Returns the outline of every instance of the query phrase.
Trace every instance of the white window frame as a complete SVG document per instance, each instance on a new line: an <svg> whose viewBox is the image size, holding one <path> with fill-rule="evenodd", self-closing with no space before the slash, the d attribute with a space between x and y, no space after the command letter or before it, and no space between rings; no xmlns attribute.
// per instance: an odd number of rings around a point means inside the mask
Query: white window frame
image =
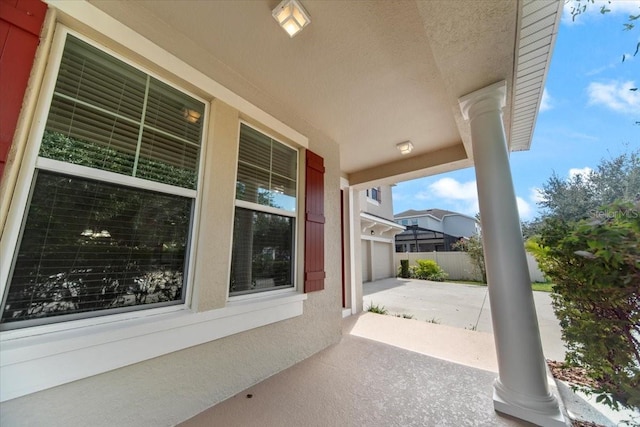
<svg viewBox="0 0 640 427"><path fill-rule="evenodd" d="M105 372L227 336L301 315L306 294L295 292L280 294L266 292L258 299L231 301L223 308L197 313L191 311L189 305L195 284L188 283L185 304L75 320L0 332L0 402ZM198 89L210 99L217 98L303 147L309 147L307 138L140 35L87 2L54 2L48 13L55 15L59 22L50 50L39 54L51 58L61 58L63 43L56 43L62 28L85 40L77 31L87 25L100 36L128 48L161 69L182 78ZM43 77L41 95L25 108L34 112L34 121L21 125L30 133L0 245L0 291L4 293L7 279L6 261L11 262L15 245L28 201L31 179L38 155L33 148L34 135L42 135L50 102L43 93L52 93L57 77L57 67L49 63ZM195 247L198 236L198 218L194 217L192 242ZM201 147L199 173L202 175L207 143ZM189 261L190 272L197 256L193 251ZM102 49L118 58L123 57L109 49ZM205 101L207 118L210 114L209 103ZM156 76L136 63L135 67ZM207 140L205 126L203 140Z"/></svg>
<svg viewBox="0 0 640 427"><path fill-rule="evenodd" d="M296 204L295 211L291 211L237 199L234 193L234 222L235 220L235 207L245 208L252 211L272 214L294 218L294 226L293 230L294 234L293 243L294 245L292 253L293 261L293 286L282 289L275 289L238 295L231 295L230 286L227 286L227 301L241 301L255 299L268 295L290 294L299 292L298 279L298 263L299 227L299 214L301 205L300 194L300 150L293 146L282 141L278 138L267 132L241 119L238 124L238 138L240 137L240 131L243 124L248 127L295 151L296 151ZM239 159L236 165L236 180L237 182ZM233 238L230 246L233 248ZM238 140L238 151L240 141ZM229 276L230 276L231 268L229 269ZM231 258L229 265L231 267ZM228 281L230 283L231 276Z"/></svg>
<svg viewBox="0 0 640 427"><path fill-rule="evenodd" d="M371 188L366 190L366 196L367 202L371 204L376 206L380 206L381 204L381 200L379 201L375 198L373 196L373 192L374 188L377 192L380 192L380 187L373 187Z"/></svg>
<svg viewBox="0 0 640 427"><path fill-rule="evenodd" d="M170 86L175 86L148 70L63 25L58 25L55 32L49 62L36 113L38 119L32 126L27 144L27 148L21 171L21 178L17 187L18 199L13 204L16 210L26 217L30 202L30 193L36 170L40 170L94 180L102 183L119 185L138 190L147 190L185 197L193 200L193 212L189 232L189 245L186 249L188 258L185 267L185 278L183 286L186 292L183 304L172 304L180 309L188 308L193 286L193 271L195 264L194 252L197 239L194 234L195 225L198 221L200 187L203 180L205 151L210 103L203 99L181 88L179 90L204 104L203 125L198 165L198 190L188 189L112 172L38 156L59 72L60 65L67 38L71 35L113 57L124 62ZM5 232L9 234L9 238L3 238L0 257L0 294L3 298L9 290L9 274L13 260L20 248L21 226L17 225L13 227L6 227ZM145 307L143 305L132 311L161 310L165 307ZM97 311L96 317L109 317L109 313ZM63 324L74 320L59 321ZM61 326L59 330L65 330L67 326Z"/></svg>

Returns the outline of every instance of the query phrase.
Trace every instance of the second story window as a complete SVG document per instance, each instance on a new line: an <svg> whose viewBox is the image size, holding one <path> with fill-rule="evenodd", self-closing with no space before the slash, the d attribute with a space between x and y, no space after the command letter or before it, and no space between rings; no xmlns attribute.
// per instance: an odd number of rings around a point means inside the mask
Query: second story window
<svg viewBox="0 0 640 427"><path fill-rule="evenodd" d="M375 187L368 190L367 191L367 197L379 203L381 202L381 191L380 187Z"/></svg>

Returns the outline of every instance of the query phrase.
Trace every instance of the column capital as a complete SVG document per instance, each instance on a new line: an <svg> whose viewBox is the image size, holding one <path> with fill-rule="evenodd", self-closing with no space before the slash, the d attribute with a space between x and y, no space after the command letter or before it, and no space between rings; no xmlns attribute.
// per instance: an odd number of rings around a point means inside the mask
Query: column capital
<svg viewBox="0 0 640 427"><path fill-rule="evenodd" d="M464 120L469 120L479 114L485 112L497 110L500 111L506 104L506 81L503 80L463 96L458 99L458 100Z"/></svg>

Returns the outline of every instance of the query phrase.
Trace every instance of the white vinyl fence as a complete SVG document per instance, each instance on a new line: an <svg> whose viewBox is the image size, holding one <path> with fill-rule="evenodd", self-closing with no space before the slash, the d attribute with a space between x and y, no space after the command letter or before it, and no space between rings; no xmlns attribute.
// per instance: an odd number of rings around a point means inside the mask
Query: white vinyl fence
<svg viewBox="0 0 640 427"><path fill-rule="evenodd" d="M469 256L466 252L405 252L403 253L394 253L394 262L397 268L399 268L401 259L408 259L410 266L416 265L416 260L421 259L430 259L435 261L449 276L448 278L452 280L474 280L481 281L482 278L480 273L474 266ZM538 267L537 261L531 254L527 253L527 259L530 276L532 282L546 282L545 277Z"/></svg>

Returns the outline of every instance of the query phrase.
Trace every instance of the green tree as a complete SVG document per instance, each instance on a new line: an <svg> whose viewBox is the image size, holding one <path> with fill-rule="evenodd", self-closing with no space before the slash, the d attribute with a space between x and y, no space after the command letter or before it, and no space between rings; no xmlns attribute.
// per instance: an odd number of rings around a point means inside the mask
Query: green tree
<svg viewBox="0 0 640 427"><path fill-rule="evenodd" d="M454 249L466 252L470 257L475 270L482 278L483 283L487 283L486 269L485 264L483 246L482 239L480 234L475 234L468 239L462 239L453 245Z"/></svg>
<svg viewBox="0 0 640 427"><path fill-rule="evenodd" d="M561 218L567 221L576 221L598 215L599 208L612 203L617 200L633 201L640 198L640 149L629 153L625 153L611 159L602 159L596 168L585 174L579 174L564 180L555 173L549 178L540 191L542 200L537 204L544 209L541 220L552 217Z"/></svg>
<svg viewBox="0 0 640 427"><path fill-rule="evenodd" d="M555 284L552 295L554 309L561 323L563 338L567 345L566 363L584 368L588 376L596 381L597 387L588 391L598 395L597 400L616 408L620 404L629 407L640 408L640 245L640 202L632 203L615 202L600 209L598 218L573 221L558 217L548 218L543 225L540 234L531 245L540 267Z"/></svg>
<svg viewBox="0 0 640 427"><path fill-rule="evenodd" d="M537 258L540 269L555 283L552 295L554 311L560 320L564 339L568 348L566 363L583 368L589 377L596 381L597 387L591 391L598 395L598 400L615 407L619 404L632 407L640 407L640 280L640 151L634 151L609 159L602 159L596 168L588 173L563 180L554 173L541 189L542 201L538 204L544 208L525 247Z"/></svg>

